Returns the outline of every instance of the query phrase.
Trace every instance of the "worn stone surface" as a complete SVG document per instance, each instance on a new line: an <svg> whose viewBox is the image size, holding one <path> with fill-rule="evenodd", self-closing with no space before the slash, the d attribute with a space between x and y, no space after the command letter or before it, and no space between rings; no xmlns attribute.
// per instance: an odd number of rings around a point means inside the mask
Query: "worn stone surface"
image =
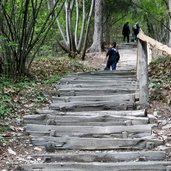
<svg viewBox="0 0 171 171"><path fill-rule="evenodd" d="M48 159L52 162L67 162L71 161L78 162L114 162L133 161L137 161L143 158L145 162L146 161L158 161L165 160L166 155L165 152L159 151L141 151L123 152L105 151L100 151L90 152L92 151L87 152L79 151L73 152L75 151L69 152L71 151L65 152L59 152L52 154L48 154L36 155L36 154L31 157L36 158L42 158L43 161Z"/></svg>
<svg viewBox="0 0 171 171"><path fill-rule="evenodd" d="M78 171L90 171L88 170L95 171L105 171L103 170L112 171L165 171L167 166L170 165L171 165L171 162L169 161L158 162L154 161L149 161L151 162L129 162L111 163L101 163L97 162L89 163L69 163L71 162L63 163L55 163L49 164L51 163L46 164L42 164L32 165L20 166L22 167L18 168L18 171L21 170L26 171L30 171L34 169L42 169L46 171L50 171L48 170L55 171Z"/></svg>
<svg viewBox="0 0 171 171"><path fill-rule="evenodd" d="M92 112L91 115L87 113L87 115L85 115L85 112L80 113L80 115L78 111L78 114L76 113L72 115L70 114L61 115L59 114L54 115L50 114L43 114L29 115L25 117L24 116L24 120L25 124L33 124L48 125L69 126L74 125L91 126L89 125L95 126L120 125L129 125L127 124L131 122L131 125L144 125L149 123L149 119L145 117L128 116L116 115L101 113L101 115L99 111L99 113Z"/></svg>
<svg viewBox="0 0 171 171"><path fill-rule="evenodd" d="M67 136L59 137L41 136L42 137L36 136L32 136L32 143L36 145L43 146L45 146L49 144L53 144L56 150L74 149L75 150L113 150L111 149L124 150L128 149L137 150L141 150L146 148L146 143L150 142L154 142L154 147L155 147L164 143L163 142L162 140L154 139L150 137L138 138L129 138L125 139L121 138L84 138L74 137L70 137L66 135Z"/></svg>

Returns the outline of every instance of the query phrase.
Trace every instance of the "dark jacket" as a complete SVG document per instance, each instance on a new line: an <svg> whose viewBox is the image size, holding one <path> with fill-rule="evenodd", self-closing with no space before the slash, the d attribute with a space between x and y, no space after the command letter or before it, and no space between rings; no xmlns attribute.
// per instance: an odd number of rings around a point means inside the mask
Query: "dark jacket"
<svg viewBox="0 0 171 171"><path fill-rule="evenodd" d="M130 33L130 28L128 23L125 23L122 30L122 34L125 35L129 35Z"/></svg>
<svg viewBox="0 0 171 171"><path fill-rule="evenodd" d="M135 24L133 27L133 31L135 35L139 35L138 34L140 30L140 28L138 24Z"/></svg>
<svg viewBox="0 0 171 171"><path fill-rule="evenodd" d="M108 58L108 60L118 62L120 58L120 55L118 51L116 51L118 50L114 48L110 48L107 53L106 56L110 56Z"/></svg>

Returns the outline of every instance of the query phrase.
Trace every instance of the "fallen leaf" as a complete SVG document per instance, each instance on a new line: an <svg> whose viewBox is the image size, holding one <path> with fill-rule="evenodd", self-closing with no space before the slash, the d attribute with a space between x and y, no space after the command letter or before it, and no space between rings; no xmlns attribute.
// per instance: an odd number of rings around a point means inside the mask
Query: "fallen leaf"
<svg viewBox="0 0 171 171"><path fill-rule="evenodd" d="M41 148L37 147L35 147L34 150L42 152L41 151L43 150Z"/></svg>
<svg viewBox="0 0 171 171"><path fill-rule="evenodd" d="M16 154L15 150L14 152L9 146L8 151L9 153L13 155L17 155Z"/></svg>

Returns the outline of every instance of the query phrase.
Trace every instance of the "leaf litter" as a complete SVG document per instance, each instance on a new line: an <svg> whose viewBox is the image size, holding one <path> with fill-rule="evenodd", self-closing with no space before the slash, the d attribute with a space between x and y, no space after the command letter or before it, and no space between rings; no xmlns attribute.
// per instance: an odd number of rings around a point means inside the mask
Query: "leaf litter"
<svg viewBox="0 0 171 171"><path fill-rule="evenodd" d="M94 71L97 68L90 67L84 62L74 59L70 59L66 57L57 58L49 59L44 58L34 61L32 67L30 71L30 76L18 81L13 82L4 78L3 84L0 88L0 104L4 103L4 107L0 108L0 117L3 119L0 119L0 170L14 170L16 165L24 163L33 163L38 161L29 156L32 154L37 154L45 152L44 148L34 147L30 142L29 137L25 134L23 126L23 116L25 115L34 113L35 110L42 109L48 109L48 105L50 104L52 95L58 92L57 91L54 85L61 78L65 75L76 72ZM10 108L12 110L6 110Z"/></svg>

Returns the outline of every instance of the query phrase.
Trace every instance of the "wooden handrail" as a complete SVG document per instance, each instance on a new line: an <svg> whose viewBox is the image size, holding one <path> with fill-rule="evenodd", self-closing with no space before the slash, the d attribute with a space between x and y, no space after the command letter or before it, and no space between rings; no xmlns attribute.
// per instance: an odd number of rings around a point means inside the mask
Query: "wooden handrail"
<svg viewBox="0 0 171 171"><path fill-rule="evenodd" d="M161 51L163 55L167 56L171 56L171 48L168 47L168 46L161 43L157 41L146 35L141 31L138 35L138 39L137 56L137 80L139 84L139 89L140 93L139 100L141 107L147 107L148 103L148 93L149 95L148 86L148 63L151 61L152 57L150 52L152 51L150 50L154 48Z"/></svg>
<svg viewBox="0 0 171 171"><path fill-rule="evenodd" d="M161 43L146 35L141 31L138 35L138 39L140 39L140 40L148 43L151 47L152 48L154 48L160 50L164 55L171 56L171 48L166 45L165 45Z"/></svg>
<svg viewBox="0 0 171 171"><path fill-rule="evenodd" d="M171 56L171 48L168 47L168 46L161 43L157 41L146 35L141 31L138 35L138 39L137 56L137 78L139 85L139 89L140 93L139 100L141 107L147 107L148 103L148 97L149 93L148 86L148 67L149 59L153 58L152 57L150 52L152 48L154 48L161 51L162 53L163 54L167 56Z"/></svg>

